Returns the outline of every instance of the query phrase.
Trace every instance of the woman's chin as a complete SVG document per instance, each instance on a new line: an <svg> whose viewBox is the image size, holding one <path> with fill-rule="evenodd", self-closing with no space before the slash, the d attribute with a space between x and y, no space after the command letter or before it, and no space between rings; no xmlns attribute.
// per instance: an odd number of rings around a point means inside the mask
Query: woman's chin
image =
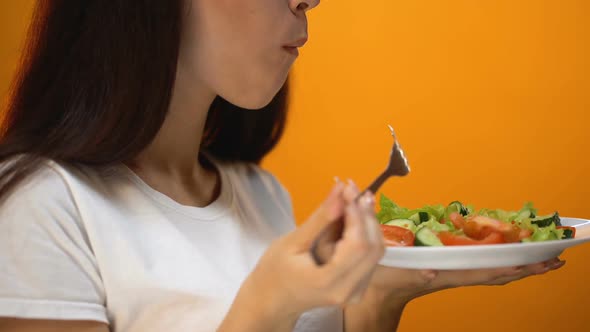
<svg viewBox="0 0 590 332"><path fill-rule="evenodd" d="M235 98L225 99L234 105L238 106L238 107L250 110L259 110L269 105L278 92L278 90L273 94L256 94L252 93L248 95Z"/></svg>
<svg viewBox="0 0 590 332"><path fill-rule="evenodd" d="M259 110L263 108L268 105L272 101L272 97L269 99L265 99L255 100L243 103L237 104L235 104L235 105L248 110Z"/></svg>

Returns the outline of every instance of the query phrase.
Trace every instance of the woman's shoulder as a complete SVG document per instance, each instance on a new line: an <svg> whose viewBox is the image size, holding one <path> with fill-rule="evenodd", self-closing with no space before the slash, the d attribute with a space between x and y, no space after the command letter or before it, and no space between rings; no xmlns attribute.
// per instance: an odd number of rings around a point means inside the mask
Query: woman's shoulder
<svg viewBox="0 0 590 332"><path fill-rule="evenodd" d="M65 179L65 175L70 172L65 167L50 159L44 158L39 158L34 162L35 166L31 168L31 164L27 164L28 172L23 172L21 167L18 163L29 156L23 155L18 155L4 162L0 163L0 171L6 172L11 168L15 168L14 172L11 170L6 180L10 179L21 178L10 191L6 199L17 196L21 197L31 195L35 196L40 194L47 197L55 197L49 194L63 193L63 190L67 187Z"/></svg>
<svg viewBox="0 0 590 332"><path fill-rule="evenodd" d="M84 243L84 225L69 183L66 177L70 172L68 168L56 162L48 160L42 160L33 171L28 174L3 196L0 202L0 233L3 239L11 238L16 246L29 241L50 246L56 241L66 242L67 238L81 239L79 243ZM9 243L3 249L8 250ZM4 163L0 167L8 165Z"/></svg>
<svg viewBox="0 0 590 332"><path fill-rule="evenodd" d="M20 179L14 187L10 189L0 201L0 219L11 218L32 219L32 214L47 213L65 213L76 216L76 200L72 188L77 184L87 182L90 177L90 171L84 167L72 165L41 157L30 172L22 174ZM4 170L17 162L21 155L0 164L0 170Z"/></svg>

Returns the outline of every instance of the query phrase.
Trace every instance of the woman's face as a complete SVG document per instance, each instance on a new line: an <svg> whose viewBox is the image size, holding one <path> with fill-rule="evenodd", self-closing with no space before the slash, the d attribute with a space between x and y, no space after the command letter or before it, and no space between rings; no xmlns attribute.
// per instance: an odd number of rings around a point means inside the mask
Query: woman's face
<svg viewBox="0 0 590 332"><path fill-rule="evenodd" d="M243 108L256 109L266 106L275 95L286 80L289 70L297 56L297 47L301 47L307 39L307 23L306 12L318 5L320 0L187 0L188 10L185 18L178 69L186 71L189 77L203 84L213 92L234 104Z"/></svg>

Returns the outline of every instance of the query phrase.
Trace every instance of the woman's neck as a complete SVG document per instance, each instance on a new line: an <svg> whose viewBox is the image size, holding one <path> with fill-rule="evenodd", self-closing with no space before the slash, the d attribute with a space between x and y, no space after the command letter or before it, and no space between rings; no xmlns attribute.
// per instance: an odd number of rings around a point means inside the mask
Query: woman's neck
<svg viewBox="0 0 590 332"><path fill-rule="evenodd" d="M138 168L148 168L157 170L164 173L179 174L195 174L195 168L200 168L197 160L205 128L208 111L216 95L206 89L204 85L194 84L194 80L189 80L187 71L179 70L173 91L168 113L160 129L153 140L137 157L134 161Z"/></svg>
<svg viewBox="0 0 590 332"><path fill-rule="evenodd" d="M199 162L198 156L205 128L208 111L216 95L209 92L204 85L195 84L189 79L186 71L179 70L175 84L168 113L160 129L154 139L132 162L129 167L149 185L155 189L167 195L178 202L186 205L205 206L215 199L220 187L219 177L214 170Z"/></svg>

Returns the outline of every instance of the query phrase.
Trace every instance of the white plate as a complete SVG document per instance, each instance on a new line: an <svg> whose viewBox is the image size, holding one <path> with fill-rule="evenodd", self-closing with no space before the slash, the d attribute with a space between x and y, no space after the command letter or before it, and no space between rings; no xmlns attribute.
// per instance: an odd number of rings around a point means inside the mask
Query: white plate
<svg viewBox="0 0 590 332"><path fill-rule="evenodd" d="M566 249L590 241L590 220L571 218L560 218L563 226L574 226L576 230L576 239L541 242L488 245L432 247L387 247L385 254L380 263L381 265L401 268L451 270L487 268L517 266L541 262L557 257Z"/></svg>

